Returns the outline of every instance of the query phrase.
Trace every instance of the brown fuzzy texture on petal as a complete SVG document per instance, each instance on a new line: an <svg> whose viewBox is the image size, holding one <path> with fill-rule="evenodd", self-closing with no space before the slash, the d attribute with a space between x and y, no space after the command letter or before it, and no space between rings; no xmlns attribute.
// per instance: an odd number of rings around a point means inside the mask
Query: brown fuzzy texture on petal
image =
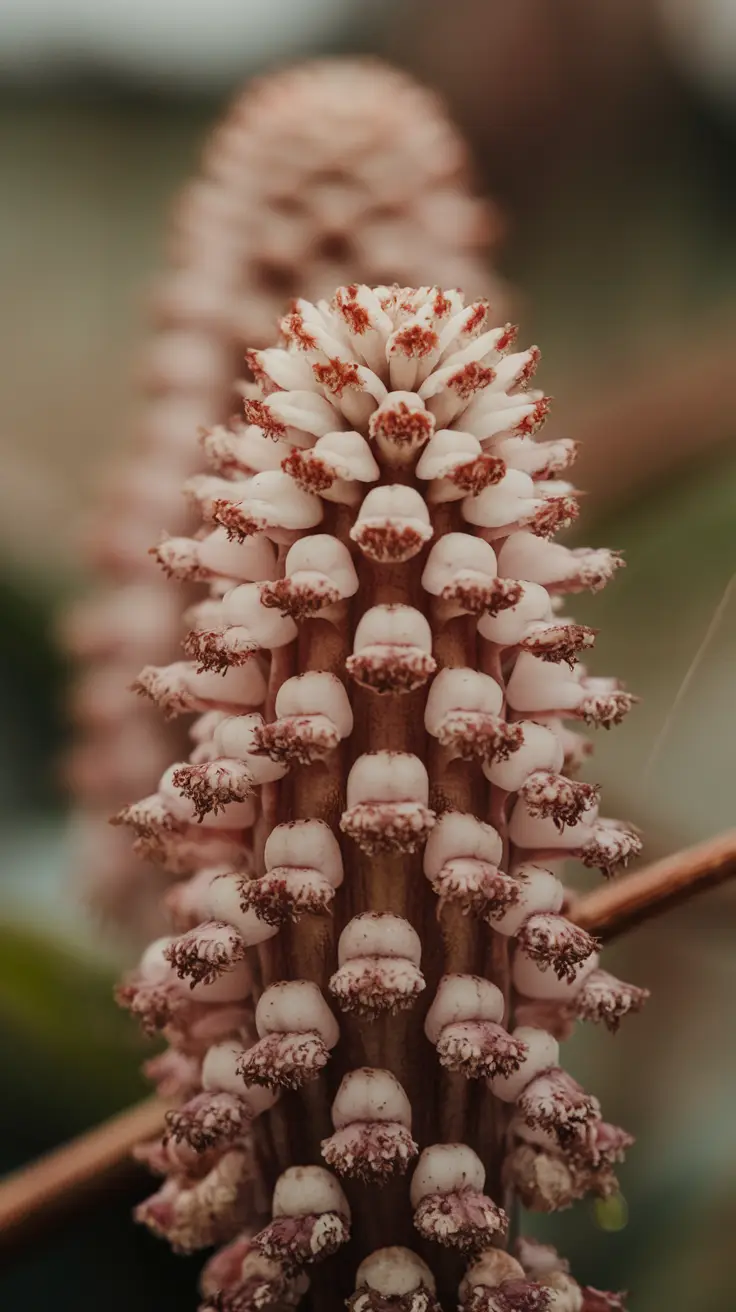
<svg viewBox="0 0 736 1312"><path fill-rule="evenodd" d="M544 817L551 816L558 829L577 824L583 816L598 800L600 789L598 785L577 781L546 771L538 770L528 777L520 791L531 815Z"/></svg>
<svg viewBox="0 0 736 1312"><path fill-rule="evenodd" d="M509 1280L496 1287L475 1285L462 1302L461 1312L545 1312L550 1306L552 1298L552 1291L542 1285L522 1280Z"/></svg>
<svg viewBox="0 0 736 1312"><path fill-rule="evenodd" d="M520 641L520 647L541 659L553 663L565 662L573 669L579 652L592 648L598 631L585 625L566 622L546 625Z"/></svg>
<svg viewBox="0 0 736 1312"><path fill-rule="evenodd" d="M609 693L594 693L586 697L577 705L576 714L590 724L605 728L609 728L620 723L636 703L638 699L633 695L621 690L616 690Z"/></svg>
<svg viewBox="0 0 736 1312"><path fill-rule="evenodd" d="M359 391L364 390L365 385L358 372L358 366L355 362L342 360L336 357L328 359L327 363L312 363L312 371L317 383L332 395L340 399L346 388Z"/></svg>
<svg viewBox="0 0 736 1312"><path fill-rule="evenodd" d="M555 1137L560 1146L573 1148L576 1144L589 1142L591 1127L601 1118L598 1101L586 1093L567 1072L557 1070L544 1073L532 1081L518 1098L517 1105L518 1113L530 1127L542 1129Z"/></svg>
<svg viewBox="0 0 736 1312"><path fill-rule="evenodd" d="M372 1123L364 1122L353 1124L335 1132L331 1137L322 1141L321 1148L324 1159L339 1175L357 1179L366 1184L382 1184L395 1175L404 1174L409 1164L418 1155L418 1146L408 1129L402 1125L381 1121Z"/></svg>
<svg viewBox="0 0 736 1312"><path fill-rule="evenodd" d="M340 601L340 591L326 579L320 582L298 583L286 578L280 580L263 583L260 590L260 600L264 606L279 610L282 616L289 617L297 621L313 616L326 607Z"/></svg>
<svg viewBox="0 0 736 1312"><path fill-rule="evenodd" d="M325 1259L335 1253L349 1239L350 1229L348 1221L336 1212L277 1218L256 1235L252 1246L263 1255L283 1262L288 1271Z"/></svg>
<svg viewBox="0 0 736 1312"><path fill-rule="evenodd" d="M388 409L378 411L373 414L369 422L369 434L373 439L380 438L406 450L417 450L429 440L435 428L434 418L429 412L411 409L402 401Z"/></svg>
<svg viewBox="0 0 736 1312"><path fill-rule="evenodd" d="M144 984L131 981L116 987L114 996L117 1004L128 1010L139 1022L144 1033L149 1036L154 1036L172 1021L179 1011L186 1009L188 1001L180 996L172 984Z"/></svg>
<svg viewBox="0 0 736 1312"><path fill-rule="evenodd" d="M212 520L226 529L227 535L230 541L244 542L247 538L264 531L267 526L265 519L250 516L237 501L219 498L214 501L212 508Z"/></svg>
<svg viewBox="0 0 736 1312"><path fill-rule="evenodd" d="M296 449L282 461L281 469L292 478L301 489L307 492L318 495L330 489L337 478L333 469L317 454L309 449L304 450Z"/></svg>
<svg viewBox="0 0 736 1312"><path fill-rule="evenodd" d="M197 709L197 697L182 683L171 683L165 676L165 671L155 666L146 666L129 687L132 692L151 699L167 720Z"/></svg>
<svg viewBox="0 0 736 1312"><path fill-rule="evenodd" d="M542 969L551 968L559 979L566 979L572 984L575 980L578 966L589 958L596 949L598 943L591 935L562 916L542 913L530 917L521 928L517 936L517 943L527 956L538 963Z"/></svg>
<svg viewBox="0 0 736 1312"><path fill-rule="evenodd" d="M433 657L419 648L386 645L367 649L348 657L345 663L347 671L360 685L380 694L391 694L412 692L423 686L436 671L437 665Z"/></svg>
<svg viewBox="0 0 736 1312"><path fill-rule="evenodd" d="M491 1247L495 1235L506 1233L508 1219L503 1211L486 1195L472 1188L467 1188L445 1194L429 1194L422 1199L414 1213L414 1226L424 1238L469 1254Z"/></svg>
<svg viewBox="0 0 736 1312"><path fill-rule="evenodd" d="M285 424L277 419L267 404L262 401L247 398L244 403L244 414L247 423L259 427L265 436L275 441L279 441L286 437L287 429Z"/></svg>
<svg viewBox="0 0 736 1312"><path fill-rule="evenodd" d="M598 970L588 976L573 1000L571 1007L580 1019L604 1023L611 1032L617 1031L623 1018L627 1015L641 1010L650 996L650 990L621 981L604 971Z"/></svg>
<svg viewBox="0 0 736 1312"><path fill-rule="evenodd" d="M264 752L274 761L288 766L309 765L324 758L338 746L340 739L337 729L323 716L311 716L306 715L288 717L259 727L255 733L260 750Z"/></svg>
<svg viewBox="0 0 736 1312"><path fill-rule="evenodd" d="M242 631L234 630L239 635L235 638L231 629L220 632L213 630L192 630L184 637L183 648L187 654L198 661L198 673L210 671L224 674L231 667L244 665L262 649L255 640L240 636Z"/></svg>
<svg viewBox="0 0 736 1312"><path fill-rule="evenodd" d="M214 761L196 765L185 765L177 769L172 776L173 786L193 803L195 810L200 821L209 813L217 814L224 810L227 804L246 800L253 792L253 777L244 765L241 778L234 777L232 769L222 768Z"/></svg>
<svg viewBox="0 0 736 1312"><path fill-rule="evenodd" d="M442 600L457 604L470 614L479 615L486 613L494 617L503 611L517 604L522 596L522 585L515 580L498 578L494 578L483 584L462 580L445 585L441 595Z"/></svg>
<svg viewBox="0 0 736 1312"><path fill-rule="evenodd" d="M432 535L429 525L416 525L388 520L381 523L360 522L355 525L350 535L365 556L378 563L403 563L417 555Z"/></svg>
<svg viewBox="0 0 736 1312"><path fill-rule="evenodd" d="M329 991L336 1000L341 1010L371 1020L385 1014L391 1015L410 1008L426 986L421 970L408 961L388 958L364 958L350 961L334 974L329 981Z"/></svg>
<svg viewBox="0 0 736 1312"><path fill-rule="evenodd" d="M191 989L197 984L210 984L246 957L246 945L236 930L226 922L212 922L184 934L165 949L164 955L175 969L180 979L189 981ZM214 931L214 938L209 934Z"/></svg>
<svg viewBox="0 0 736 1312"><path fill-rule="evenodd" d="M450 712L443 717L437 735L439 742L454 751L465 760L480 760L488 762L506 761L512 753L523 745L523 728L519 725L509 723L500 716L485 712L465 711L458 710Z"/></svg>
<svg viewBox="0 0 736 1312"><path fill-rule="evenodd" d="M280 926L290 922L296 922L305 914L320 914L328 909L335 895L335 889L325 880L316 879L314 871L306 871L304 875L311 876L301 885L296 885L293 868L289 868L288 879L276 869L259 878L243 881L240 903L243 910L251 909L269 925Z"/></svg>
<svg viewBox="0 0 736 1312"><path fill-rule="evenodd" d="M401 1296L384 1295L366 1285L362 1285L345 1301L349 1312L442 1312L442 1308L436 1298L426 1286L420 1285Z"/></svg>
<svg viewBox="0 0 736 1312"><path fill-rule="evenodd" d="M471 361L463 366L448 378L447 385L461 400L468 402L479 392L483 390L493 382L496 376L496 372L493 368L485 366L476 361Z"/></svg>
<svg viewBox="0 0 736 1312"><path fill-rule="evenodd" d="M550 538L563 529L569 527L579 516L579 503L576 496L572 494L564 494L557 496L551 496L547 498L528 523L528 528L539 537Z"/></svg>
<svg viewBox="0 0 736 1312"><path fill-rule="evenodd" d="M586 866L599 869L605 877L610 878L621 868L625 868L630 860L639 855L642 849L642 842L638 833L623 824L615 824L610 821L605 828L601 827L589 841L576 854Z"/></svg>
<svg viewBox="0 0 736 1312"><path fill-rule="evenodd" d="M254 1275L227 1288L211 1294L199 1308L199 1312L260 1312L264 1309L279 1308L285 1304L292 1306L292 1300L286 1298L288 1291L288 1279L285 1275L269 1277Z"/></svg>
<svg viewBox="0 0 736 1312"><path fill-rule="evenodd" d="M341 815L340 827L362 850L370 855L385 853L411 853L423 845L435 822L435 813L417 801L400 803L359 803Z"/></svg>
<svg viewBox="0 0 736 1312"><path fill-rule="evenodd" d="M499 457L485 453L455 466L446 476L450 481L467 495L477 496L486 488L500 482L506 472L506 462Z"/></svg>
<svg viewBox="0 0 736 1312"><path fill-rule="evenodd" d="M202 1092L180 1107L166 1112L166 1123L169 1136L176 1142L185 1143L200 1154L214 1148L231 1147L245 1138L249 1132L251 1119L247 1103L231 1094L222 1092L218 1093Z"/></svg>
<svg viewBox="0 0 736 1312"><path fill-rule="evenodd" d="M497 1075L508 1077L518 1070L527 1053L526 1044L514 1038L498 1025L491 1022L460 1022L446 1026L442 1032L436 1046L439 1059L442 1066L469 1079L490 1078Z"/></svg>
<svg viewBox="0 0 736 1312"><path fill-rule="evenodd" d="M328 1061L329 1053L320 1035L315 1032L303 1033L272 1033L261 1039L242 1055L239 1060L237 1070L246 1083L262 1085L272 1089L284 1088L299 1089L307 1082L316 1078Z"/></svg>
<svg viewBox="0 0 736 1312"><path fill-rule="evenodd" d="M396 354L400 353L411 359L423 359L438 347L439 341L437 333L431 328L417 323L409 325L395 334L393 340L393 349Z"/></svg>
<svg viewBox="0 0 736 1312"><path fill-rule="evenodd" d="M531 436L543 425L549 412L552 400L551 396L543 396L536 401L533 412L520 420L514 427L513 432L517 434Z"/></svg>

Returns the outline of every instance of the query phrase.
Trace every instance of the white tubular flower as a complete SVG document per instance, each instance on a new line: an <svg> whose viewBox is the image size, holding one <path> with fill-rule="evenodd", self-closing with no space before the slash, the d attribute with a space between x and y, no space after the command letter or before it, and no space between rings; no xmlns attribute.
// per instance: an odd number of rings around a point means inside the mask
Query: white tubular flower
<svg viewBox="0 0 736 1312"><path fill-rule="evenodd" d="M405 919L388 913L364 912L352 919L342 932L338 945L338 971L330 978L329 988L342 1010L370 1019L387 1012L391 1013L409 1008L426 985L421 970L421 941L418 934Z"/></svg>
<svg viewBox="0 0 736 1312"><path fill-rule="evenodd" d="M315 1078L328 1060L329 1052L339 1040L339 1028L318 987L310 981L294 980L271 985L261 996L256 1007L255 1022L260 1041L245 1053L239 1065L239 1069L246 1083L263 1084L270 1088L300 1088L304 1082Z"/></svg>
<svg viewBox="0 0 736 1312"><path fill-rule="evenodd" d="M568 779L560 773L564 767L564 748L557 735L548 728L531 720L516 723L522 734L522 744L508 759L483 764L484 774L490 782L507 793L519 795L526 803L531 815L551 816L557 827L572 826L598 801L598 786Z"/></svg>
<svg viewBox="0 0 736 1312"><path fill-rule="evenodd" d="M364 1068L350 1072L344 1077L332 1106L332 1121L336 1133L322 1141L321 1152L326 1161L338 1174L357 1178L366 1183L383 1183L396 1174L403 1174L419 1149L411 1135L412 1116L410 1103L401 1085L389 1071Z"/></svg>
<svg viewBox="0 0 736 1312"><path fill-rule="evenodd" d="M355 1291L347 1301L349 1312L383 1312L387 1307L396 1312L441 1312L436 1297L436 1283L433 1275L426 1263L408 1248L390 1247L374 1251L358 1267L355 1278Z"/></svg>
<svg viewBox="0 0 736 1312"><path fill-rule="evenodd" d="M527 652L522 652L518 658L506 692L511 706L516 712L579 718L588 723L608 728L621 722L636 701L635 697L625 691L617 680L587 677L582 666L577 665L570 669L560 664L552 664Z"/></svg>
<svg viewBox="0 0 736 1312"><path fill-rule="evenodd" d="M389 694L414 691L423 686L436 669L436 663L432 656L432 631L427 619L416 608L400 605L381 605L372 608L365 613L356 627L353 654L346 661L346 669L359 684L378 693Z"/></svg>
<svg viewBox="0 0 736 1312"><path fill-rule="evenodd" d="M289 679L280 686L275 702L276 720L261 727L258 732L259 746L276 763L288 766L307 765L324 758L338 746L341 740L349 736L353 728L353 714L344 686L334 674L312 671Z"/></svg>
<svg viewBox="0 0 736 1312"><path fill-rule="evenodd" d="M326 610L341 601L354 595L358 587L358 578L348 548L329 534L316 534L297 540L286 555L284 578L268 582L260 588L261 605L279 610L281 614L297 621Z"/></svg>
<svg viewBox="0 0 736 1312"><path fill-rule="evenodd" d="M313 447L294 449L282 462L281 467L298 485L303 491L319 495L326 501L351 506L358 504L363 496L361 484L376 482L380 475L379 467L365 438L355 431L328 433L318 439Z"/></svg>
<svg viewBox="0 0 736 1312"><path fill-rule="evenodd" d="M521 727L508 723L502 713L503 694L499 685L492 677L469 668L442 670L432 684L428 696L425 714L425 726L428 732L454 755L483 762L504 760L520 748L523 740Z"/></svg>
<svg viewBox="0 0 736 1312"><path fill-rule="evenodd" d="M244 708L260 706L265 700L266 684L262 668L256 659L242 668L227 668L220 679L209 671L198 669L196 663L180 661L166 667L145 666L133 686L133 690L149 697L163 713L168 718L195 711L207 712L211 709L218 709L236 714Z"/></svg>
<svg viewBox="0 0 736 1312"><path fill-rule="evenodd" d="M347 782L347 809L341 817L340 828L369 854L387 852L412 852L424 842L434 823L434 812L428 809L429 785L426 768L417 757L406 753L377 752L361 756L351 769Z"/></svg>
<svg viewBox="0 0 736 1312"><path fill-rule="evenodd" d="M263 1255L281 1262L291 1271L329 1257L349 1239L351 1214L347 1200L335 1177L329 1171L317 1166L290 1167L277 1180L272 1203L273 1221L255 1237L254 1247Z"/></svg>
<svg viewBox="0 0 736 1312"><path fill-rule="evenodd" d="M576 518L577 504L568 485L542 487L527 474L517 469L507 469L502 477L476 494L465 497L462 503L462 515L466 522L484 531L490 539L506 538L515 527L528 525L533 533L544 537L569 525Z"/></svg>
<svg viewBox="0 0 736 1312"><path fill-rule="evenodd" d="M428 412L424 403L415 392L394 391L387 394L370 417L369 434L385 461L390 465L401 466L413 464L419 452L431 438L435 427L434 417Z"/></svg>
<svg viewBox="0 0 736 1312"><path fill-rule="evenodd" d="M306 530L319 524L323 516L321 499L301 490L285 471L277 470L256 474L244 488L242 494L238 496L238 485L229 484L228 494L218 496L213 499L212 518L224 527L229 537L237 541L243 541L254 534L263 533L275 543L289 543Z"/></svg>
<svg viewBox="0 0 736 1312"><path fill-rule="evenodd" d="M548 541L530 532L518 532L511 535L504 544L499 555L499 571L502 576L539 583L553 594L577 593L586 590L597 591L606 585L623 562L619 554L606 548L593 549L587 548L570 549L561 544Z"/></svg>
<svg viewBox="0 0 736 1312"><path fill-rule="evenodd" d="M574 663L575 655L593 646L595 639L595 630L555 616L552 600L548 591L537 583L512 581L517 592L508 605L498 612L482 614L478 624L478 631L482 637L502 648L519 648L546 661ZM510 580L502 580L508 586Z"/></svg>
<svg viewBox="0 0 736 1312"><path fill-rule="evenodd" d="M448 811L440 816L427 841L423 862L424 872L439 899L457 904L463 911L495 918L517 903L519 896L519 883L499 870L503 848L502 839L496 830L467 813Z"/></svg>
<svg viewBox="0 0 736 1312"><path fill-rule="evenodd" d="M258 652L265 648L277 648L292 642L298 632L292 617L281 615L272 608L263 604L259 585L248 582L228 591L217 605L209 624L203 617L202 624L188 634L184 644L186 652L199 660L201 668L220 672L231 666L245 664Z"/></svg>
<svg viewBox="0 0 736 1312"><path fill-rule="evenodd" d="M443 1245L469 1252L490 1246L494 1236L505 1232L508 1222L504 1213L483 1191L485 1183L485 1170L478 1155L466 1144L442 1144L426 1148L421 1155L411 1181L410 1198L414 1213L414 1224L423 1237Z"/></svg>
<svg viewBox="0 0 736 1312"><path fill-rule="evenodd" d="M276 551L273 543L263 535L256 535L240 543L230 541L224 529L218 528L199 538L165 537L150 551L168 576L181 580L190 581L240 580L246 582L254 582L272 578L276 563Z"/></svg>
<svg viewBox="0 0 736 1312"><path fill-rule="evenodd" d="M372 489L362 502L350 536L366 558L381 563L403 563L417 555L432 536L429 511L419 492L400 484L391 484Z"/></svg>
<svg viewBox="0 0 736 1312"><path fill-rule="evenodd" d="M253 1121L270 1110L278 1099L279 1093L260 1086L245 1086L236 1071L244 1051L243 1044L231 1040L211 1046L206 1053L201 1068L201 1091L178 1108L168 1112L166 1117L167 1139L177 1145L184 1146L199 1154L227 1151L240 1144L247 1143Z"/></svg>
<svg viewBox="0 0 736 1312"><path fill-rule="evenodd" d="M523 1266L510 1254L497 1248L482 1253L468 1268L459 1289L460 1312L546 1312L554 1307L550 1290L540 1284L527 1280Z"/></svg>
<svg viewBox="0 0 736 1312"><path fill-rule="evenodd" d="M343 864L339 846L331 829L324 821L303 819L275 826L265 843L264 853L266 872L261 878L243 882L241 904L256 912L259 918L271 925L279 926L285 922L298 920L302 914L320 912L328 908L343 880Z"/></svg>
<svg viewBox="0 0 736 1312"><path fill-rule="evenodd" d="M489 1077L496 1073L510 1074L517 1070L525 1054L524 1045L514 1040L501 1026L505 1008L503 996L498 988L488 980L471 975L447 975L441 980L425 1021L425 1035L436 1048L442 1065L469 1078Z"/></svg>
<svg viewBox="0 0 736 1312"><path fill-rule="evenodd" d="M496 555L489 543L468 533L446 533L432 548L422 576L422 585L426 592L441 599L445 604L448 618L455 614L495 615L516 603L521 595L521 585L514 581L498 578Z"/></svg>
<svg viewBox="0 0 736 1312"><path fill-rule="evenodd" d="M204 431L201 436L201 445L210 467L223 478L236 481L251 478L256 474L279 468L283 450L276 441L267 437L261 428L242 421L235 417L227 425L219 424Z"/></svg>
<svg viewBox="0 0 736 1312"><path fill-rule="evenodd" d="M472 434L450 429L442 429L431 438L416 467L417 478L429 482L427 501L434 505L461 500L468 495L477 496L488 487L501 481L506 472L506 464L496 456L483 451L480 442Z"/></svg>
<svg viewBox="0 0 736 1312"><path fill-rule="evenodd" d="M513 841L519 848L543 858L554 860L564 856L574 856L588 866L599 869L606 877L610 877L641 851L641 840L635 830L619 821L599 818L597 804L594 799L573 825L556 822L554 817L532 813L528 803L522 798L516 803L510 819L510 833Z"/></svg>

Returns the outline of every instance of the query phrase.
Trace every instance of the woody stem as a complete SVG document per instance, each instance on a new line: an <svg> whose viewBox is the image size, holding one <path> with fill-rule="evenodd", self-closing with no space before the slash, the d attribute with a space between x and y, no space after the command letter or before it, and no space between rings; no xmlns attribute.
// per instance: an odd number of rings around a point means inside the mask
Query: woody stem
<svg viewBox="0 0 736 1312"><path fill-rule="evenodd" d="M611 883L575 900L568 911L570 919L605 942L609 941L649 919L687 901L699 893L715 887L736 875L736 830L729 830L720 836L666 857L618 881Z"/></svg>

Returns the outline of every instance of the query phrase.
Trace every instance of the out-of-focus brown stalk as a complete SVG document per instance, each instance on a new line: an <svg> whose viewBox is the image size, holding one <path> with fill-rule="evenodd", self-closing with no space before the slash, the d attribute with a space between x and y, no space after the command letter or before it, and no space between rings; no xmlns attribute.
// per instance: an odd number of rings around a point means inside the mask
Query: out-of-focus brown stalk
<svg viewBox="0 0 736 1312"><path fill-rule="evenodd" d="M605 942L609 941L649 919L686 901L698 894L715 887L736 875L736 830L730 830L715 838L666 857L620 880L603 886L574 902L568 912L570 919Z"/></svg>
<svg viewBox="0 0 736 1312"><path fill-rule="evenodd" d="M167 1103L154 1097L135 1105L0 1181L0 1251L14 1250L48 1230L52 1225L78 1208L122 1186L135 1169L132 1153L135 1146L162 1134Z"/></svg>

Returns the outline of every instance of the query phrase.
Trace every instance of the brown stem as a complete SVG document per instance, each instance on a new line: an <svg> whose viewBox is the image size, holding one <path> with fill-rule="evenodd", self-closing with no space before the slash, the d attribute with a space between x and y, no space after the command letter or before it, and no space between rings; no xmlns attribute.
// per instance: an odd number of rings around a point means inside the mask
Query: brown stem
<svg viewBox="0 0 736 1312"><path fill-rule="evenodd" d="M606 885L574 901L568 914L579 925L606 942L673 907L736 876L736 830L730 830L720 836L664 858L618 881Z"/></svg>
<svg viewBox="0 0 736 1312"><path fill-rule="evenodd" d="M165 1127L166 1102L154 1097L137 1104L0 1181L0 1247L15 1249L47 1230L51 1224L83 1204L89 1204L114 1184L118 1186L137 1170L131 1156L135 1145L160 1136Z"/></svg>

